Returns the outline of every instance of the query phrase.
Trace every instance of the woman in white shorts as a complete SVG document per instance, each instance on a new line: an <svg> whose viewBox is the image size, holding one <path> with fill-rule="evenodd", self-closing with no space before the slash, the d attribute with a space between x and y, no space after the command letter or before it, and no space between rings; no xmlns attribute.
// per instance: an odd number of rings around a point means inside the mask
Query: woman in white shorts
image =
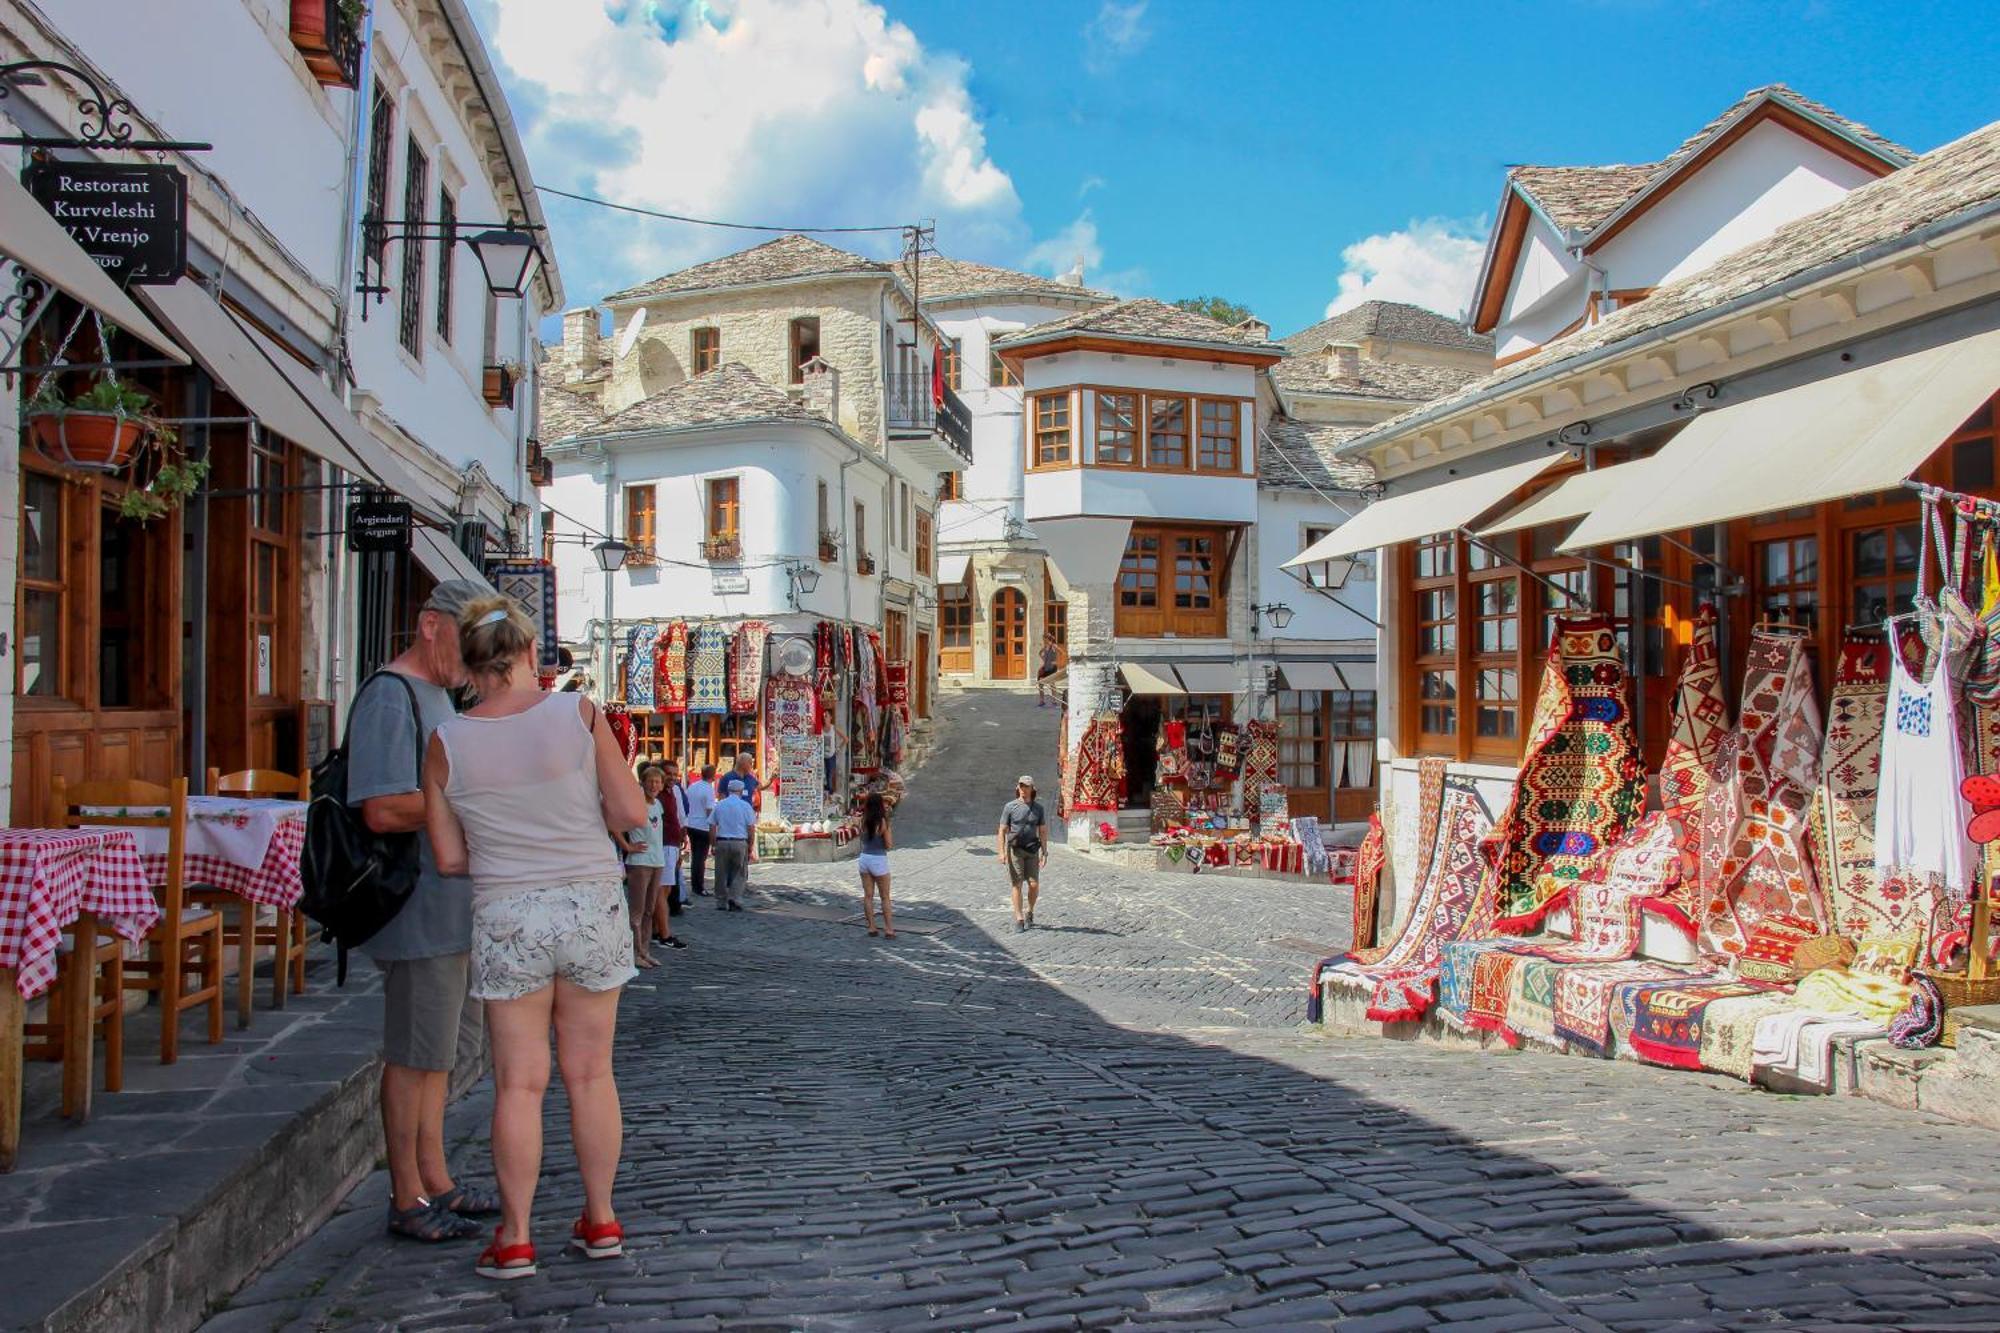
<svg viewBox="0 0 2000 1333"><path fill-rule="evenodd" d="M646 802L599 710L577 693L544 693L537 684L533 628L511 600L496 596L473 601L459 617L460 641L479 703L437 729L427 752L424 775L428 831L440 872L472 875L474 890L471 996L485 1002L497 1090L491 1131L503 1220L475 1268L482 1277L511 1280L537 1271L529 1218L542 1164L542 1103L549 1076L550 1027L571 1109L571 1129L586 1201L569 1243L592 1259L622 1254L622 1232L612 1210L611 1191L622 1147L622 1119L611 1059L619 993L634 975L633 940L620 868L609 836L646 822Z"/></svg>
<svg viewBox="0 0 2000 1333"><path fill-rule="evenodd" d="M881 903L882 935L890 940L895 938L890 897L890 871L887 853L893 845L893 835L886 801L880 792L871 792L864 798L858 866L862 887L867 933L872 936L877 934L874 910L874 895L879 889Z"/></svg>

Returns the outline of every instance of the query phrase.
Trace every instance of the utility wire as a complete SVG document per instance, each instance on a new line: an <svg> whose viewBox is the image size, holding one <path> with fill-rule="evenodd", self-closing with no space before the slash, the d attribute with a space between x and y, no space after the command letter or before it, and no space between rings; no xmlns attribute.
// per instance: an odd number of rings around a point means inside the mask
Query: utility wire
<svg viewBox="0 0 2000 1333"><path fill-rule="evenodd" d="M720 221L683 215L621 203L537 184L538 192L606 208L653 218L709 227L757 232L841 234L905 232L906 225L884 226L837 226L833 227L785 226Z"/></svg>

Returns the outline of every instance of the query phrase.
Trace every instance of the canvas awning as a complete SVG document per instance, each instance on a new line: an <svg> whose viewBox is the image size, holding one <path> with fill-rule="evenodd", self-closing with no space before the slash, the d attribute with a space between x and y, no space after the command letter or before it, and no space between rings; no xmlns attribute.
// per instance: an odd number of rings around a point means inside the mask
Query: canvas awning
<svg viewBox="0 0 2000 1333"><path fill-rule="evenodd" d="M189 358L103 271L23 185L14 171L0 171L0 252L108 320L136 336L173 361L186 364Z"/></svg>
<svg viewBox="0 0 2000 1333"><path fill-rule="evenodd" d="M1579 524L1561 549L1577 550L1893 488L1905 479L2000 385L2000 329L1700 414Z"/></svg>
<svg viewBox="0 0 2000 1333"><path fill-rule="evenodd" d="M1509 494L1567 457L1559 450L1548 455L1476 476L1458 479L1433 487L1376 501L1284 565L1286 569L1355 554L1466 527L1506 499Z"/></svg>
<svg viewBox="0 0 2000 1333"><path fill-rule="evenodd" d="M1479 530L1477 536L1491 537L1579 518L1593 512L1615 491L1629 484L1633 475L1627 469L1642 464L1645 459L1629 463L1604 467L1574 475Z"/></svg>
<svg viewBox="0 0 2000 1333"><path fill-rule="evenodd" d="M1171 667L1125 663L1120 665L1120 672L1129 693L1134 696L1147 695L1180 695L1186 693L1177 680Z"/></svg>
<svg viewBox="0 0 2000 1333"><path fill-rule="evenodd" d="M1347 688L1332 662L1304 662L1282 661L1280 665L1280 671L1287 689L1298 691L1341 691Z"/></svg>
<svg viewBox="0 0 2000 1333"><path fill-rule="evenodd" d="M970 564L971 556L969 552L940 552L937 557L937 582L940 587L963 583Z"/></svg>
<svg viewBox="0 0 2000 1333"><path fill-rule="evenodd" d="M412 533L411 553L431 577L440 582L453 579L468 580L491 588L482 570L454 543L437 529L420 525Z"/></svg>
<svg viewBox="0 0 2000 1333"><path fill-rule="evenodd" d="M1175 664L1174 670L1186 692L1192 694L1233 694L1241 691L1243 684L1241 673L1234 664L1225 662L1184 662Z"/></svg>
<svg viewBox="0 0 2000 1333"><path fill-rule="evenodd" d="M1377 690L1379 677L1379 664L1374 661L1360 662L1338 662L1336 666L1345 683L1345 688L1352 692L1371 692Z"/></svg>

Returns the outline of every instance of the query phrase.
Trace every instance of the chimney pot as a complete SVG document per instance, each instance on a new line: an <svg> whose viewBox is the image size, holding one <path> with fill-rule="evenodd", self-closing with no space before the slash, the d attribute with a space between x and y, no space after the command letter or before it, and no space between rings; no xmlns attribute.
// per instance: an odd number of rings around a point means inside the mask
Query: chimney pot
<svg viewBox="0 0 2000 1333"><path fill-rule="evenodd" d="M839 426L839 371L819 357L813 357L802 368L802 396L805 407Z"/></svg>
<svg viewBox="0 0 2000 1333"><path fill-rule="evenodd" d="M567 378L573 381L587 377L599 367L601 349L601 316L594 306L567 310L563 316L563 361Z"/></svg>
<svg viewBox="0 0 2000 1333"><path fill-rule="evenodd" d="M1351 380L1359 378L1360 349L1354 344L1335 343L1327 345L1327 373L1331 378L1339 380Z"/></svg>

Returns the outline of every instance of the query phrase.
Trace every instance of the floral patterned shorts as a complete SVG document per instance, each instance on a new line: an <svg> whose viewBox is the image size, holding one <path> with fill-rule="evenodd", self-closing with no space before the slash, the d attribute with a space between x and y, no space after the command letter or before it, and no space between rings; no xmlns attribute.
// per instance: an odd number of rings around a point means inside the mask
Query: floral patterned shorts
<svg viewBox="0 0 2000 1333"><path fill-rule="evenodd" d="M575 882L475 898L471 996L483 1000L519 999L544 988L559 976L584 989L601 992L619 987L638 975L633 963L633 942L624 886L618 878Z"/></svg>

